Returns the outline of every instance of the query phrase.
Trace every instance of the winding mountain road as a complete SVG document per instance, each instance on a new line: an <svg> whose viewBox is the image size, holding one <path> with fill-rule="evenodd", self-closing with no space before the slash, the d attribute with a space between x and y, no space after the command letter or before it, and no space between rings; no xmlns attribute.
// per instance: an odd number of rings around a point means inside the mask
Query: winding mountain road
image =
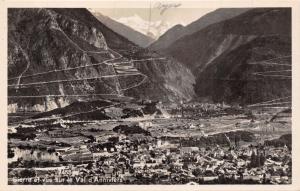
<svg viewBox="0 0 300 191"><path fill-rule="evenodd" d="M121 54L109 48L107 50L95 51L88 51L84 50L70 38L68 36L64 31L59 28L53 27L50 29L59 31L78 49L83 52L88 53L101 54L106 53L104 54L109 54L111 58L99 63L89 65L63 69L47 71L48 72L42 72L30 75L22 75L29 69L30 63L27 65L26 69L22 72L20 76L7 79L9 81L17 79L17 84L9 84L8 87L10 88L19 87L17 88L39 85L43 85L57 83L61 83L79 81L90 80L94 80L104 78L116 78L116 88L119 95L124 91L137 87L144 83L148 77L137 70L133 66L133 62L141 62L145 61L162 60L166 58L149 58L137 60L124 61L118 62L113 62L119 59L124 58ZM75 70L83 68L92 67L98 66L104 64L112 66L113 71L113 75L106 75L97 77L85 78L65 80L59 80L47 81L28 83L21 84L20 82L21 78L27 78L35 76L44 75L48 75L46 74ZM140 75L144 77L140 82L132 86L125 88L121 88L118 77L131 76L136 76ZM133 67L126 69L126 67L120 67L124 63L131 63ZM11 98L15 98L19 97L21 98L30 97L38 97L36 96L7 96ZM77 95L68 95L71 96L79 96ZM54 96L60 96L58 95L51 95ZM122 74L118 74L118 70L120 73ZM89 94L92 95L97 95L95 94ZM61 95L62 97L65 95Z"/></svg>

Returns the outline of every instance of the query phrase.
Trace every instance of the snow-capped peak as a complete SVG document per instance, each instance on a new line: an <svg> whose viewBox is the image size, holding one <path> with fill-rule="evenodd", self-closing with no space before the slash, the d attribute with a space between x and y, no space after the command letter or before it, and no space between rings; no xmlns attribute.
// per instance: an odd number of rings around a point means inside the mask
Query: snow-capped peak
<svg viewBox="0 0 300 191"><path fill-rule="evenodd" d="M160 20L156 21L149 21L145 20L138 15L136 14L133 15L133 16L118 18L120 19L115 19L115 20L132 28L135 30L140 32L155 39L158 39L159 37L160 36L170 28L173 26L171 23Z"/></svg>

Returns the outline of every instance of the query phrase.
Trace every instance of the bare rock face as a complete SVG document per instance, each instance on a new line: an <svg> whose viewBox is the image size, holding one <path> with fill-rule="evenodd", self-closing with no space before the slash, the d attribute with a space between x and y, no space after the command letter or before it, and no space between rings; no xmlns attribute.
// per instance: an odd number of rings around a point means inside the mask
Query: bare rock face
<svg viewBox="0 0 300 191"><path fill-rule="evenodd" d="M10 111L22 110L43 111L65 106L75 101L90 99L108 98L117 97L121 95L130 96L134 98L157 99L163 98L164 102L179 99L191 99L194 95L193 87L194 77L188 69L177 62L167 59L160 59L162 56L137 46L99 22L87 9L8 9L8 83L9 107ZM133 59L141 61L132 62Z"/></svg>

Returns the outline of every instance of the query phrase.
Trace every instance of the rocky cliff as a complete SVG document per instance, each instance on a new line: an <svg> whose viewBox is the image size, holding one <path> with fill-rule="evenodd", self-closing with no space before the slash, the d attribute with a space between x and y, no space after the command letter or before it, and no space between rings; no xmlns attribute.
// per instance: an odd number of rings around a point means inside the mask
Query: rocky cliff
<svg viewBox="0 0 300 191"><path fill-rule="evenodd" d="M102 14L91 9L88 10L101 22L111 29L117 33L125 37L132 42L142 47L146 47L151 43L155 40L129 27L110 18L106 16L102 15Z"/></svg>
<svg viewBox="0 0 300 191"><path fill-rule="evenodd" d="M9 110L13 112L19 110L27 110L40 111L49 110L67 105L74 101L80 100L130 96L134 98L159 99L166 101L181 99L191 99L194 93L192 85L195 81L188 69L176 62L137 46L99 22L87 9L8 9L8 94Z"/></svg>

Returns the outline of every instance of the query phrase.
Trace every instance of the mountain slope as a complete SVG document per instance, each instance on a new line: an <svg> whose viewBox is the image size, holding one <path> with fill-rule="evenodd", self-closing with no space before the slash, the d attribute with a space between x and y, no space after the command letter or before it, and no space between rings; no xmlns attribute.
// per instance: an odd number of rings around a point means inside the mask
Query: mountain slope
<svg viewBox="0 0 300 191"><path fill-rule="evenodd" d="M291 58L287 58L291 55L291 8L259 8L252 9L236 17L217 23L211 25L199 31L179 39L163 52L189 67L196 77L196 81L195 90L198 97L209 97L215 101L222 101L243 103L247 104L284 97L291 94ZM249 64L254 61L259 61L263 63L255 65ZM263 60L276 59L265 64ZM275 64L280 62L282 65ZM283 60L279 59L283 56Z"/></svg>
<svg viewBox="0 0 300 191"><path fill-rule="evenodd" d="M194 77L187 68L174 61L153 53L136 45L113 31L100 22L86 9L8 9L8 80L9 110L13 112L20 110L42 111L64 106L79 100L119 97L123 95L146 99L159 99L165 101L170 101L178 99L191 99L194 94L193 89Z"/></svg>
<svg viewBox="0 0 300 191"><path fill-rule="evenodd" d="M290 101L291 91L291 41L290 37L277 36L268 36L258 37L251 41L227 53L223 53L217 58L202 72L197 75L197 79L195 87L196 92L199 97L208 97L212 100L218 102L224 101L229 103L250 104L279 99L284 98L284 102Z"/></svg>
<svg viewBox="0 0 300 191"><path fill-rule="evenodd" d="M280 8L273 8L267 9L260 8L256 9L253 9L243 14L228 20L213 24L197 32L179 39L168 48L164 50L165 53L173 57L177 60L185 64L193 70L194 72L196 68L201 69L205 68L213 59L217 57L225 51L231 50L254 39L255 37L265 35L286 35L290 36L291 30L291 18L290 9Z"/></svg>
<svg viewBox="0 0 300 191"><path fill-rule="evenodd" d="M151 38L129 27L110 18L101 14L101 13L93 11L90 10L93 15L102 23L117 33L125 37L132 42L142 47L146 47L155 40Z"/></svg>
<svg viewBox="0 0 300 191"><path fill-rule="evenodd" d="M173 27L170 29L165 33L156 41L152 43L149 47L150 49L154 50L158 50L165 49L177 40L183 37L184 36L189 35L202 29L214 23L220 22L224 20L232 18L245 12L249 10L248 8L220 8L203 16L197 20L188 25L184 27L181 25L177 25Z"/></svg>

